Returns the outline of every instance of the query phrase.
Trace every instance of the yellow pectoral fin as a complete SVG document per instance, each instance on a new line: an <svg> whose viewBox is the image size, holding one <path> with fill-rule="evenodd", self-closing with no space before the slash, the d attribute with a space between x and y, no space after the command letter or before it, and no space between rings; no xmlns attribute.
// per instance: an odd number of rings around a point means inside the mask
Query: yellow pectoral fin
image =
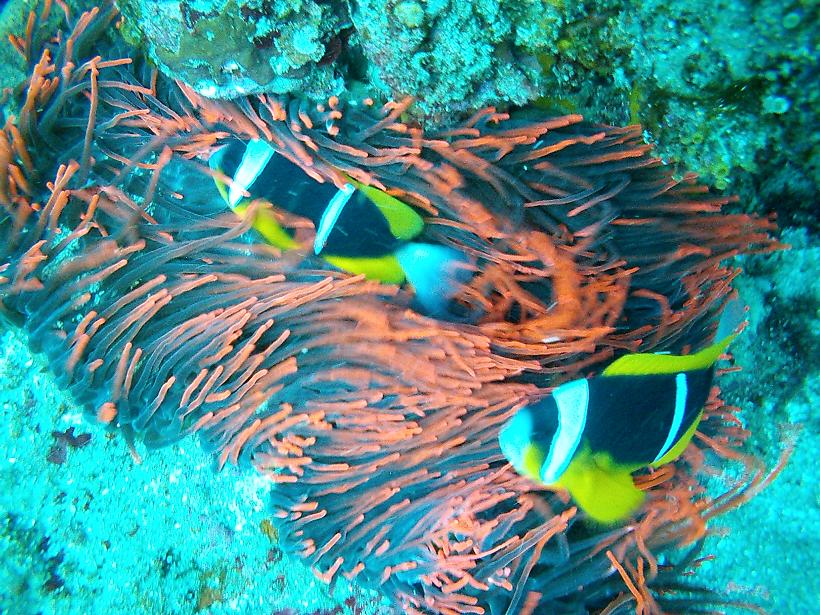
<svg viewBox="0 0 820 615"><path fill-rule="evenodd" d="M214 177L214 181L218 191L220 195L227 204L229 200L227 186L221 181Z"/></svg>
<svg viewBox="0 0 820 615"><path fill-rule="evenodd" d="M258 208L252 227L270 244L283 250L296 249L300 245L293 238L279 223L271 208L271 204L263 201ZM238 217L245 219L247 211L251 201L243 200L231 209ZM228 187L218 179L214 178L218 192L225 202L229 203Z"/></svg>
<svg viewBox="0 0 820 615"><path fill-rule="evenodd" d="M544 452L538 445L531 442L525 448L522 455L522 462L521 473L529 478L541 483L541 468L545 458Z"/></svg>
<svg viewBox="0 0 820 615"><path fill-rule="evenodd" d="M279 223L274 213L271 208L270 204L264 203L257 209L255 217L252 223L252 227L269 243L274 246L284 250L293 249L300 247L298 243ZM240 218L246 219L249 202L243 201L238 204L233 210Z"/></svg>
<svg viewBox="0 0 820 615"><path fill-rule="evenodd" d="M709 368L718 358L737 335L732 334L694 354L688 355L677 355L645 353L626 355L613 362L602 372L602 376L615 376L661 374L672 374Z"/></svg>
<svg viewBox="0 0 820 615"><path fill-rule="evenodd" d="M376 187L366 185L351 179L354 186L364 194L374 203L386 220L392 235L403 242L414 238L423 230L424 224L422 217L410 206Z"/></svg>
<svg viewBox="0 0 820 615"><path fill-rule="evenodd" d="M602 468L589 456L573 461L559 480L558 485L567 489L575 502L596 522L609 525L626 519L639 508L645 498L644 493L635 487L630 471L625 468L619 469L614 467Z"/></svg>
<svg viewBox="0 0 820 615"><path fill-rule="evenodd" d="M354 274L364 274L366 278L389 284L402 284L405 280L405 274L395 256L391 254L379 257L352 257L332 256L323 254L322 258L339 269Z"/></svg>

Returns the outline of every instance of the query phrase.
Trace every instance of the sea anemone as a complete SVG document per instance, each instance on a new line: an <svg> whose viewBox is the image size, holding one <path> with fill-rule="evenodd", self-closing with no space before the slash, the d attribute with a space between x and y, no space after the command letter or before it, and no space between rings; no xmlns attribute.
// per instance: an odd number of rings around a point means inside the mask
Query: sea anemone
<svg viewBox="0 0 820 615"><path fill-rule="evenodd" d="M729 198L712 194L691 177L675 178L642 141L640 129L592 125L578 116L542 118L483 110L457 127L432 133L401 120L410 100L377 105L368 100L309 105L298 99L263 96L226 102L209 100L162 76L109 32L119 15L108 3L54 28L50 1L13 42L30 66L30 76L17 95L18 109L0 134L0 311L27 331L31 346L47 355L55 375L93 417L161 447L195 431L220 462L250 465L276 483L272 503L282 544L308 561L325 581L339 574L377 588L408 613L616 612L632 604L645 613L694 598L658 590L679 588L674 566L658 564L657 552L698 543L709 518L748 497L766 481L754 466L725 494L711 498L698 483L699 471L733 453L746 437L733 413L713 395L698 439L679 463L636 478L650 496L637 517L614 529L589 525L562 493L539 488L512 471L497 448L498 427L531 395L597 367L614 355L639 348L683 351L704 345L730 292L734 270L721 264L736 253L771 248L768 221L722 212ZM411 291L335 271L306 251L278 252L265 244L217 198L206 159L228 138L263 139L318 181L343 183L345 175L388 191L426 214L425 240L453 246L473 257L478 271L457 297L465 317L456 322L437 320L411 310Z"/></svg>

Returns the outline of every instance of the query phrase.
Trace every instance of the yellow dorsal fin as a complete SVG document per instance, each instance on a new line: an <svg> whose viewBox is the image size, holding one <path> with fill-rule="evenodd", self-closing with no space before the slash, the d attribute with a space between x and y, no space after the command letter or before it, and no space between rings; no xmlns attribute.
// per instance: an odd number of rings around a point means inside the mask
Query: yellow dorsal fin
<svg viewBox="0 0 820 615"><path fill-rule="evenodd" d="M296 248L300 246L279 223L271 208L272 206L269 202L265 201L259 204L255 219L252 224L253 228L263 236L267 242L274 246L286 250ZM237 205L230 207L228 188L225 183L214 177L215 184L220 195L238 217L245 219L247 215L247 210L252 200L242 199Z"/></svg>
<svg viewBox="0 0 820 615"><path fill-rule="evenodd" d="M635 468L621 467L606 462L600 463L597 459L601 454L592 455L587 451L574 459L556 484L567 489L575 502L595 522L610 525L626 519L638 509L644 500L644 493L634 485L631 473Z"/></svg>
<svg viewBox="0 0 820 615"><path fill-rule="evenodd" d="M401 241L408 241L420 234L424 226L423 218L410 206L376 187L366 185L351 179L353 185L372 201L386 219L392 235Z"/></svg>
<svg viewBox="0 0 820 615"><path fill-rule="evenodd" d="M617 376L663 374L669 374L706 369L716 362L718 358L737 335L736 332L694 354L688 355L680 355L645 353L632 354L621 357L608 366L602 373L603 376Z"/></svg>

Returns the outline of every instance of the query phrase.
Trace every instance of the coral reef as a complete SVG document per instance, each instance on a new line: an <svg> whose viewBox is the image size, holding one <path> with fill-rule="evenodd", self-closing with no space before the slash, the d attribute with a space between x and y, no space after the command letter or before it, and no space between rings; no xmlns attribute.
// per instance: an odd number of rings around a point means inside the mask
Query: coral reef
<svg viewBox="0 0 820 615"><path fill-rule="evenodd" d="M22 83L26 77L26 67L23 58L9 45L0 45L0 67L2 67L2 80L0 80L0 86L6 87L15 84ZM25 24L25 19L28 13L28 9L22 5L18 6L11 5L2 7L2 20L0 20L0 38L5 41L9 35L23 31Z"/></svg>
<svg viewBox="0 0 820 615"><path fill-rule="evenodd" d="M118 4L124 15L124 35L130 40L143 42L149 56L165 73L188 83L199 92L207 96L228 98L262 92L282 93L301 92L306 96L322 98L341 92L344 86L333 61L336 46L341 46L345 31L350 25L345 1L317 2L313 0L286 1L237 0L230 2L160 0L122 0Z"/></svg>
<svg viewBox="0 0 820 615"><path fill-rule="evenodd" d="M542 389L633 348L681 350L704 344L728 295L735 272L720 263L741 251L770 248L769 222L721 211L729 199L712 195L689 176L676 180L641 140L640 131L587 124L581 117L510 117L485 108L460 125L434 132L400 121L412 100L378 106L334 99L317 106L295 98L258 97L218 103L164 77L104 35L119 16L108 4L80 16L72 28L55 37L35 19L14 41L31 74L0 137L0 297L3 316L27 330L32 347L43 351L61 384L95 417L159 447L196 432L220 462L252 466L278 485L272 494L276 528L283 547L303 557L325 581L340 574L381 590L407 612L511 612L635 608L646 611L687 606L695 597L670 591L679 586L674 564L659 567L656 553L698 542L709 519L751 496L767 481L752 465L717 499L705 494L697 478L746 438L732 411L713 398L698 442L679 463L637 479L649 493L648 506L624 528L590 527L561 494L539 489L510 470L497 448L497 430L517 405ZM426 239L452 245L475 256L480 271L459 295L471 318L462 323L436 321L408 310L410 292L326 269L308 253L279 253L259 241L214 197L206 160L230 135L265 139L320 181L342 182L345 175L389 191L427 214ZM694 554L674 558L687 566Z"/></svg>
<svg viewBox="0 0 820 615"><path fill-rule="evenodd" d="M360 44L367 61L367 80L372 88L389 96L414 95L417 99L413 108L435 123L451 121L486 105L510 104L521 105L537 98L543 88L544 76L536 57L549 35L544 33L560 18L554 3L542 0L531 2L488 0L477 2L446 1L421 3L411 0L384 3L378 0L356 2L352 17Z"/></svg>
<svg viewBox="0 0 820 615"><path fill-rule="evenodd" d="M719 524L727 529L748 527L765 528L759 540L742 539L741 532L716 532L706 543L705 550L716 555L715 560L703 566L699 576L713 587L740 590L773 613L798 613L811 610L820 592L820 582L799 572L820 567L820 554L810 546L820 527L820 488L811 469L820 449L820 309L820 245L817 238L805 229L785 229L780 236L791 248L787 251L742 258L744 275L735 281L743 301L749 304L747 335L740 337L733 353L744 370L726 375L721 381L722 392L729 403L747 408L742 418L751 435L745 448L760 458L773 462L785 432L791 430L796 443L789 465L775 483L759 498L722 519Z"/></svg>
<svg viewBox="0 0 820 615"><path fill-rule="evenodd" d="M357 1L348 15L346 3L292 3L238 1L215 11L212 1L142 2L123 2L127 31L137 33L160 68L211 95L230 97L248 92L269 91L323 99L332 94L380 92L385 100L412 95L417 99L409 112L429 125L449 124L488 104L504 108L533 101L559 112L575 112L611 124L640 123L663 156L722 188L732 185L757 212L776 208L786 220L818 224L813 205L818 179L818 132L812 129L820 99L816 58L818 13L814 3L797 1L693 0L673 5L655 0L638 4L616 0L559 1L482 0L478 2ZM770 178L764 188L756 177Z"/></svg>
<svg viewBox="0 0 820 615"><path fill-rule="evenodd" d="M748 314L750 335L741 341L737 351L746 354L756 353L765 358L753 371L737 373L726 379L723 387L729 399L745 398L759 410L749 420L757 436L752 440L755 455L772 460L778 436L771 427L778 425L802 424L806 438L816 437L820 432L820 417L814 409L820 388L820 282L814 273L820 270L820 244L806 229L785 229L781 238L791 246L787 252L744 258L744 269L748 275L739 279L737 286L752 308Z"/></svg>
<svg viewBox="0 0 820 615"><path fill-rule="evenodd" d="M306 615L319 609L339 615L392 615L389 607L372 594L339 578L332 588L318 581L307 566L283 552L276 534L265 530L270 525L269 482L259 475L232 470L214 473L212 459L193 439L146 454L140 446L142 460L136 460L125 439L85 420L69 394L56 385L44 356L32 354L20 332L5 329L0 320L0 418L5 426L0 442L0 477L4 487L0 492L0 611L17 615L45 613L211 613L291 612ZM89 445L69 450L65 463L57 466L45 460L52 442L51 430L65 431L74 427L75 433L92 434Z"/></svg>
<svg viewBox="0 0 820 615"><path fill-rule="evenodd" d="M614 29L615 45L629 49L627 60L615 62L613 85L638 100L636 119L642 122L653 138L662 144L662 152L721 187L755 176L769 178L769 189L779 191L779 197L770 201L772 207L790 217L812 215L803 201L816 191L818 180L817 133L808 129L820 101L816 60L818 7L808 2L696 2L670 7L660 2L643 3L640 13L622 12ZM750 195L766 196L756 189L743 192ZM595 113L598 106L582 106ZM606 114L599 115L615 122L615 118Z"/></svg>

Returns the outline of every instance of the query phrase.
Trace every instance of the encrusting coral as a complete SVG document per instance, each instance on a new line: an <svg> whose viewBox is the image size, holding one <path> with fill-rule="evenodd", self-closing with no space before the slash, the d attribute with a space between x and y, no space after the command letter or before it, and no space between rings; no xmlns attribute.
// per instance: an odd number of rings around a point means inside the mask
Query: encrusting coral
<svg viewBox="0 0 820 615"><path fill-rule="evenodd" d="M346 3L336 0L329 2L261 2L257 0L240 0L233 2L216 2L199 0L192 2L123 0L117 4L124 16L128 38L142 41L150 57L167 74L183 79L201 93L228 98L255 93L285 93L299 90L316 97L325 98L332 93L339 93L344 85L332 62L350 25Z"/></svg>
<svg viewBox="0 0 820 615"><path fill-rule="evenodd" d="M546 118L510 117L487 108L457 127L430 134L401 120L408 102L313 105L265 96L218 103L164 78L120 42L105 37L119 15L110 3L81 15L58 33L42 27L53 7L46 1L14 43L31 68L16 111L0 134L0 310L28 332L31 346L46 353L56 375L94 417L160 446L197 432L220 461L251 465L277 483L272 500L281 540L329 582L337 573L380 589L406 612L471 613L577 612L591 610L650 612L704 598L696 593L658 592L681 587L674 566L658 564L657 552L699 542L709 518L751 496L767 479L753 466L727 493L712 499L697 482L701 469L735 453L745 436L733 411L712 396L699 436L682 461L635 479L650 497L638 516L622 527L600 528L586 524L564 494L541 489L515 473L504 461L497 444L498 428L523 401L622 352L638 348L683 351L706 342L736 272L720 263L740 251L770 248L769 222L720 212L729 199L712 195L690 177L677 181L640 140L640 129L593 126L578 116ZM426 214L425 240L456 246L476 259L477 273L459 293L464 322L438 321L410 310L411 291L332 271L310 253L278 251L264 244L217 198L206 159L228 137L264 139L319 181L342 182L345 175L387 190Z"/></svg>

